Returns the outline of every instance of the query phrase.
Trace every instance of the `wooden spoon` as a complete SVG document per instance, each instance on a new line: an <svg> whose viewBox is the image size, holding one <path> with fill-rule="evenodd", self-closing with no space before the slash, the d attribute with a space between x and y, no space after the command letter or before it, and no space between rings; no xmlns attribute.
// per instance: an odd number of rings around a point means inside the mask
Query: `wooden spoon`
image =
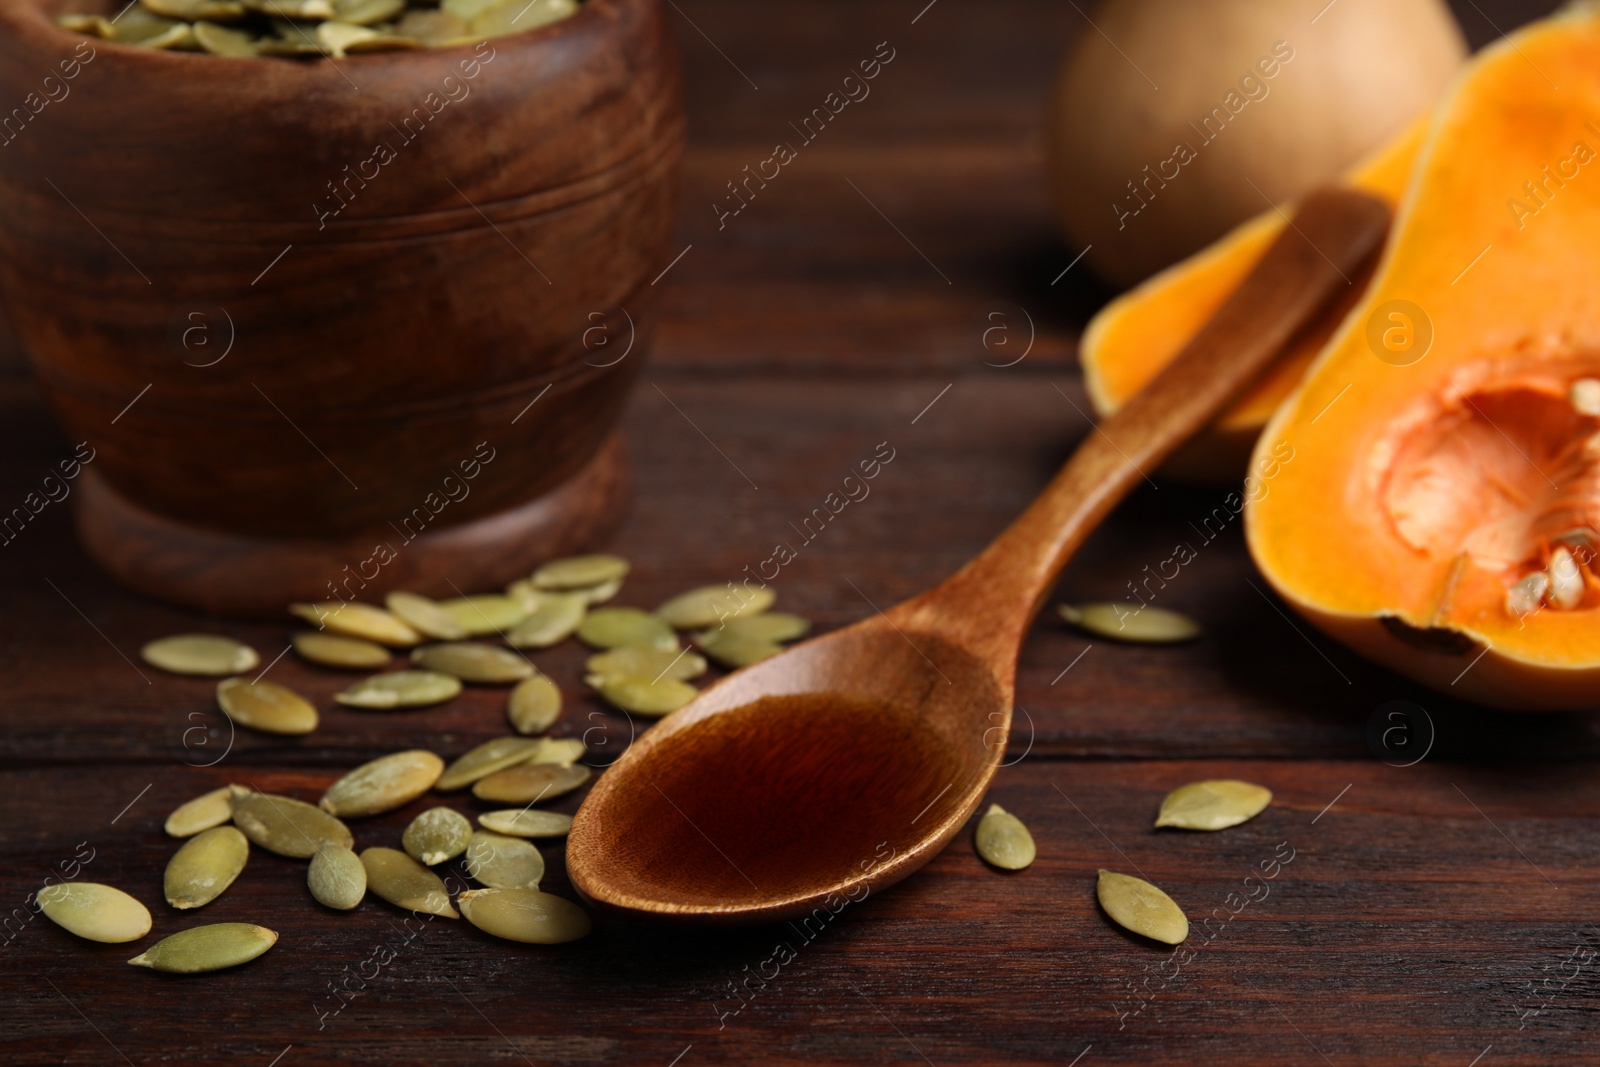
<svg viewBox="0 0 1600 1067"><path fill-rule="evenodd" d="M772 921L809 914L808 927L917 869L934 856L973 812L1003 757L1011 717L1016 658L1033 616L1073 552L1115 505L1184 440L1205 426L1268 366L1293 335L1341 292L1380 245L1389 219L1385 204L1352 191L1321 191L1309 196L1243 282L1163 372L1087 437L1037 500L981 554L936 589L735 673L645 733L599 780L575 817L566 851L572 884L595 905L660 916L732 922Z"/></svg>

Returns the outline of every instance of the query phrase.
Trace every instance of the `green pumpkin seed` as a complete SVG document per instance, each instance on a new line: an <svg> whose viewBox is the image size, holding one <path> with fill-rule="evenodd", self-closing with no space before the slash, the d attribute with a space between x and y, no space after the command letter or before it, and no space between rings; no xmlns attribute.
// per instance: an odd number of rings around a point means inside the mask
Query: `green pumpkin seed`
<svg viewBox="0 0 1600 1067"><path fill-rule="evenodd" d="M716 626L729 619L759 615L769 609L776 600L776 593L767 586L752 587L747 583L741 586L731 583L723 586L703 586L678 595L656 608L656 613L676 628L682 630L700 630Z"/></svg>
<svg viewBox="0 0 1600 1067"><path fill-rule="evenodd" d="M392 592L386 597L385 606L392 614L425 636L437 640L454 641L467 636L467 629L457 622L453 614L429 598L406 592Z"/></svg>
<svg viewBox="0 0 1600 1067"><path fill-rule="evenodd" d="M485 801L499 803L534 803L559 797L579 787L589 779L591 771L585 766L529 763L500 771L479 780L473 787L473 795Z"/></svg>
<svg viewBox="0 0 1600 1067"><path fill-rule="evenodd" d="M110 22L102 16L88 15L64 15L57 18L57 25L68 31L111 40L115 29Z"/></svg>
<svg viewBox="0 0 1600 1067"><path fill-rule="evenodd" d="M530 614L506 634L507 643L516 648L548 648L558 644L574 633L583 620L588 602L582 595L571 593L548 592L536 594L537 599L528 602Z"/></svg>
<svg viewBox="0 0 1600 1067"><path fill-rule="evenodd" d="M306 39L276 39L265 38L257 43L257 55L273 57L296 57L325 56L324 51L313 42Z"/></svg>
<svg viewBox="0 0 1600 1067"><path fill-rule="evenodd" d="M159 37L182 25L172 20L158 17L137 6L123 11L115 21L107 23L111 31L108 39L119 43L138 44Z"/></svg>
<svg viewBox="0 0 1600 1067"><path fill-rule="evenodd" d="M1097 898L1108 916L1119 925L1132 932L1168 944L1179 944L1188 936L1188 920L1177 904L1161 889L1142 879L1100 869L1097 885Z"/></svg>
<svg viewBox="0 0 1600 1067"><path fill-rule="evenodd" d="M609 676L598 679L598 689L602 697L616 707L624 711L648 717L661 717L683 707L697 696L699 691L692 685L677 679L666 677L655 680L643 677Z"/></svg>
<svg viewBox="0 0 1600 1067"><path fill-rule="evenodd" d="M448 892L443 882L431 870L403 852L386 848L367 848L359 856L366 871L368 886L374 894L398 907L452 919L460 917L451 905Z"/></svg>
<svg viewBox="0 0 1600 1067"><path fill-rule="evenodd" d="M413 662L420 668L452 675L464 681L479 684L511 684L529 677L535 673L534 667L525 657L502 648L468 642L427 645L412 652Z"/></svg>
<svg viewBox="0 0 1600 1067"><path fill-rule="evenodd" d="M619 577L596 585L579 588L570 591L570 595L581 597L586 606L605 602L613 598L621 590L623 583L623 579Z"/></svg>
<svg viewBox="0 0 1600 1067"><path fill-rule="evenodd" d="M474 832L471 823L464 815L451 808L440 806L426 810L411 821L403 833L402 844L407 854L427 866L433 866L451 859L465 852Z"/></svg>
<svg viewBox="0 0 1600 1067"><path fill-rule="evenodd" d="M979 823L975 833L975 846L979 855L991 865L1006 870L1020 870L1029 866L1036 858L1036 846L1025 824L996 804L992 804Z"/></svg>
<svg viewBox="0 0 1600 1067"><path fill-rule="evenodd" d="M1092 603L1074 606L1062 604L1058 608L1061 617L1074 626L1091 634L1113 640L1131 643L1156 644L1179 643L1200 637L1201 629L1193 620L1176 612L1147 606L1136 608L1114 603Z"/></svg>
<svg viewBox="0 0 1600 1067"><path fill-rule="evenodd" d="M503 635L528 618L529 610L520 600L500 594L485 594L439 602L438 607L445 611L468 636Z"/></svg>
<svg viewBox="0 0 1600 1067"><path fill-rule="evenodd" d="M374 642L317 631L300 631L292 635L292 645L299 656L314 664L340 669L370 670L388 665L391 654L385 647Z"/></svg>
<svg viewBox="0 0 1600 1067"><path fill-rule="evenodd" d="M476 16L471 23L472 32L487 38L504 36L543 26L568 17L579 9L576 0L508 0Z"/></svg>
<svg viewBox="0 0 1600 1067"><path fill-rule="evenodd" d="M396 27L396 33L416 39L431 47L437 47L468 34L468 26L466 21L446 10L414 9L407 11Z"/></svg>
<svg viewBox="0 0 1600 1067"><path fill-rule="evenodd" d="M244 18L246 14L246 7L234 0L141 0L141 7L158 16L191 23L203 20L210 22L232 22Z"/></svg>
<svg viewBox="0 0 1600 1067"><path fill-rule="evenodd" d="M232 817L231 786L225 786L201 795L181 805L168 816L164 828L168 835L178 838L187 838L208 829L227 823Z"/></svg>
<svg viewBox="0 0 1600 1067"><path fill-rule="evenodd" d="M623 579L629 571L629 562L613 555L593 554L555 560L547 563L537 569L532 577L533 585L540 590L560 591L591 588L606 583ZM458 10L455 4L447 3L443 8L470 20L478 12L468 15ZM485 9L502 0L492 0Z"/></svg>
<svg viewBox="0 0 1600 1067"><path fill-rule="evenodd" d="M249 844L244 834L232 826L218 826L201 833L186 842L170 860L164 875L164 892L169 905L179 909L190 909L205 905L223 893L244 869L248 858Z"/></svg>
<svg viewBox="0 0 1600 1067"><path fill-rule="evenodd" d="M335 18L335 10L329 0L241 0L249 9L284 18L306 20L323 20Z"/></svg>
<svg viewBox="0 0 1600 1067"><path fill-rule="evenodd" d="M537 674L517 684L510 692L507 707L507 716L514 729L524 735L544 733L560 716L562 700L560 690L552 680L541 674Z"/></svg>
<svg viewBox="0 0 1600 1067"><path fill-rule="evenodd" d="M451 763L442 774L435 786L442 793L465 787L490 774L532 759L542 751L545 741L539 738L499 737L475 747Z"/></svg>
<svg viewBox="0 0 1600 1067"><path fill-rule="evenodd" d="M252 648L224 635L184 634L159 639L148 643L141 650L141 657L149 664L167 672L183 675L206 677L225 677L245 673L259 666L259 656Z"/></svg>
<svg viewBox="0 0 1600 1067"><path fill-rule="evenodd" d="M542 810L524 809L507 809L480 814L478 822L483 828L504 835L528 838L561 837L569 832L572 821L572 816Z"/></svg>
<svg viewBox="0 0 1600 1067"><path fill-rule="evenodd" d="M782 652L782 647L773 642L740 636L731 636L713 630L714 637L699 642L701 649L712 659L727 668L736 669L752 665Z"/></svg>
<svg viewBox="0 0 1600 1067"><path fill-rule="evenodd" d="M307 876L308 887L314 898L323 905L339 910L350 910L358 906L365 894L367 886L366 868L351 849L342 845L328 844L320 848L311 859Z"/></svg>
<svg viewBox="0 0 1600 1067"><path fill-rule="evenodd" d="M195 38L202 50L214 55L242 58L254 58L257 54L256 38L248 32L230 29L207 22L197 22L193 28Z"/></svg>
<svg viewBox="0 0 1600 1067"><path fill-rule="evenodd" d="M591 920L583 910L568 900L533 889L491 889L469 890L459 898L463 913L471 924L486 933L502 939L535 944L560 944L580 939L590 932Z"/></svg>
<svg viewBox="0 0 1600 1067"><path fill-rule="evenodd" d="M740 616L728 619L718 627L700 632L694 635L696 641L702 643L733 639L779 643L795 640L805 635L810 629L810 621L795 614L780 612L769 612L765 614Z"/></svg>
<svg viewBox="0 0 1600 1067"><path fill-rule="evenodd" d="M1204 780L1187 784L1169 793L1162 803L1154 826L1206 831L1215 831L1238 825L1256 816L1271 803L1272 792L1261 786L1238 780Z"/></svg>
<svg viewBox="0 0 1600 1067"><path fill-rule="evenodd" d="M134 42L137 46L160 50L181 51L193 51L198 50L192 27L186 24L179 24L155 36L144 38Z"/></svg>
<svg viewBox="0 0 1600 1067"><path fill-rule="evenodd" d="M232 790L232 816L234 824L255 844L277 855L300 859L311 858L323 844L337 844L349 848L354 842L348 827L338 819L317 807L290 797L256 792L235 786Z"/></svg>
<svg viewBox="0 0 1600 1067"><path fill-rule="evenodd" d="M302 735L315 731L319 720L317 711L310 702L288 688L269 682L251 682L241 677L227 679L219 683L217 689L217 702L230 719L241 725L265 732L283 735Z"/></svg>
<svg viewBox="0 0 1600 1067"><path fill-rule="evenodd" d="M343 58L347 53L348 47L359 42L375 38L379 35L372 29L331 20L322 22L316 27L315 36L318 43L328 50L328 54L335 58Z"/></svg>
<svg viewBox="0 0 1600 1067"><path fill-rule="evenodd" d="M469 876L483 885L492 888L519 888L536 889L545 872L545 862L537 847L520 838L478 829L473 833L464 855L464 864Z"/></svg>
<svg viewBox="0 0 1600 1067"><path fill-rule="evenodd" d="M341 819L376 815L402 807L432 788L444 769L444 761L434 753L423 750L409 750L386 755L357 767L330 786L319 802L319 808Z"/></svg>
<svg viewBox="0 0 1600 1067"><path fill-rule="evenodd" d="M544 738L540 751L528 762L543 764L556 764L562 766L569 766L581 759L587 754L586 746L580 738Z"/></svg>
<svg viewBox="0 0 1600 1067"><path fill-rule="evenodd" d="M330 633L367 640L389 647L408 648L421 643L422 634L386 610L364 603L335 601L333 602L299 603L290 605L290 612Z"/></svg>
<svg viewBox="0 0 1600 1067"><path fill-rule="evenodd" d="M168 973L204 973L240 965L261 956L276 943L279 935L270 929L246 923L220 923L192 928L167 937L128 963Z"/></svg>
<svg viewBox="0 0 1600 1067"><path fill-rule="evenodd" d="M707 662L699 655L686 649L672 650L632 644L588 657L585 670L596 677L621 676L641 677L650 680L664 677L687 681L701 676L707 669Z"/></svg>
<svg viewBox="0 0 1600 1067"><path fill-rule="evenodd" d="M334 699L342 705L370 709L388 709L422 707L437 704L451 699L461 692L462 682L452 675L431 671L406 670L375 675L337 694Z"/></svg>
<svg viewBox="0 0 1600 1067"><path fill-rule="evenodd" d="M132 896L116 888L98 883L70 882L53 884L40 890L35 897L41 912L55 924L83 939L103 943L123 943L139 939L151 931L152 921L148 909Z"/></svg>
<svg viewBox="0 0 1600 1067"><path fill-rule="evenodd" d="M372 27L392 20L406 9L406 0L334 0L336 18L342 22L355 25Z"/></svg>
<svg viewBox="0 0 1600 1067"><path fill-rule="evenodd" d="M576 629L577 637L586 644L599 649L610 649L633 645L643 645L675 650L679 647L677 638L671 626L659 617L636 608L624 607L600 608L588 613Z"/></svg>

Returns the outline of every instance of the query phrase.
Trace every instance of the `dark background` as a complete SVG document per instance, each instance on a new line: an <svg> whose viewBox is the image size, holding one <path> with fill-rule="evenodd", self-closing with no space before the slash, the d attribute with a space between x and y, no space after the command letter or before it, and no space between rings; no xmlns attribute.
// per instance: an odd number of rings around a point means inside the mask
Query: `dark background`
<svg viewBox="0 0 1600 1067"><path fill-rule="evenodd" d="M1297 620L1264 591L1233 528L1186 568L1164 601L1207 626L1201 642L1164 650L1091 642L1042 616L1021 657L1014 750L992 796L1032 826L1040 860L1016 876L989 871L973 856L968 829L918 877L848 910L812 943L784 927L730 934L605 925L583 943L550 949L496 943L462 923L434 922L374 976L362 961L405 938L398 912L375 900L336 916L310 902L302 865L256 852L237 885L196 917L153 906L157 937L202 921L258 921L284 934L268 955L239 971L180 980L125 966L139 947L89 945L38 919L0 935L0 1062L307 1064L874 1063L1539 1064L1595 1062L1597 874L1600 737L1589 715L1511 716L1460 706L1364 663ZM624 422L637 466L636 503L614 546L636 564L619 602L647 606L760 561L881 440L897 449L867 500L850 508L783 571L779 604L832 629L928 586L975 552L1029 500L1087 427L1073 356L1078 329L1107 294L1078 272L1050 287L1072 255L1055 232L1042 166L1042 116L1056 62L1084 16L1056 0L941 0L910 26L924 0L677 0L691 120L679 244L693 247L666 277L660 340ZM343 770L389 750L426 745L450 757L504 730L501 693L474 689L446 707L403 715L357 714L330 701L345 681L285 657L271 676L312 696L325 716L316 735L289 740L219 731L209 686L134 666L143 641L198 627L220 628L275 656L290 627L212 623L123 594L92 569L72 541L68 509L53 506L0 554L0 857L0 915L19 908L48 875L93 850L79 877L119 885L155 906L172 844L159 827L174 805L230 780L313 799ZM1068 570L1062 596L1113 598L1223 494L1163 483L1133 497ZM900 51L867 103L854 107L722 233L708 204L883 39ZM1167 952L1111 927L1092 900L1097 867L1145 873L1187 908L1196 958L1172 979ZM0 495L19 500L68 451L11 350L0 378ZM1218 836L1151 831L1161 795L1199 777L1245 777L1274 789L1275 804L1255 821ZM536 657L568 697L558 733L587 737L597 763L627 742L631 725L583 695L580 651L570 645ZM1474 47L1554 5L1465 0L1455 7ZM1030 317L1038 333L1026 362L997 371L981 340L998 313L1020 343ZM787 939L799 955L742 1008L730 990ZM357 825L358 846L394 843L417 806ZM1413 749L1373 747L1395 701L1405 701ZM1245 875L1292 853L1263 898L1241 905ZM350 967L370 978L340 1012L330 988ZM557 847L546 887L568 893ZM1211 914L1232 915L1217 934L1199 926Z"/></svg>

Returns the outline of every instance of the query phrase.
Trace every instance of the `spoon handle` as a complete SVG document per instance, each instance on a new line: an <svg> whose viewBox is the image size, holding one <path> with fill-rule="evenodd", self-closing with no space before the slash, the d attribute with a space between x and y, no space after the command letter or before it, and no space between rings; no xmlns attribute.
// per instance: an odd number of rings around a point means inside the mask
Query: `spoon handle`
<svg viewBox="0 0 1600 1067"><path fill-rule="evenodd" d="M1373 197L1347 190L1324 189L1311 193L1245 278L1169 365L1123 407L1094 428L1034 503L960 572L901 607L906 621L950 631L994 663L1012 663L1031 620L1074 551L1127 493L1149 477L1177 447L1211 422L1228 404L1265 371L1296 333L1351 285L1382 243L1389 221L1388 206Z"/></svg>

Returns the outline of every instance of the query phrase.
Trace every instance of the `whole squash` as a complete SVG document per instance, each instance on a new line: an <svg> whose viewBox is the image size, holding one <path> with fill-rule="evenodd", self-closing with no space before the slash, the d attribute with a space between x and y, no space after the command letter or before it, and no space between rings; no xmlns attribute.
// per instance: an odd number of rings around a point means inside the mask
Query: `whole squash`
<svg viewBox="0 0 1600 1067"><path fill-rule="evenodd" d="M1441 106L1375 275L1364 296L1259 438L1255 456L1279 460L1274 479L1259 482L1246 509L1247 544L1264 575L1289 603L1327 633L1380 662L1447 693L1519 710L1600 707L1600 68L1600 8L1590 3L1526 28L1482 53Z"/></svg>
<svg viewBox="0 0 1600 1067"><path fill-rule="evenodd" d="M1437 100L1464 60L1466 45L1443 0L1340 0L1321 9L1305 0L1107 0L1089 10L1059 77L1051 126L1051 158L1065 230L1097 272L1121 286L1132 284L1206 245L1240 222L1331 180L1392 137Z"/></svg>

